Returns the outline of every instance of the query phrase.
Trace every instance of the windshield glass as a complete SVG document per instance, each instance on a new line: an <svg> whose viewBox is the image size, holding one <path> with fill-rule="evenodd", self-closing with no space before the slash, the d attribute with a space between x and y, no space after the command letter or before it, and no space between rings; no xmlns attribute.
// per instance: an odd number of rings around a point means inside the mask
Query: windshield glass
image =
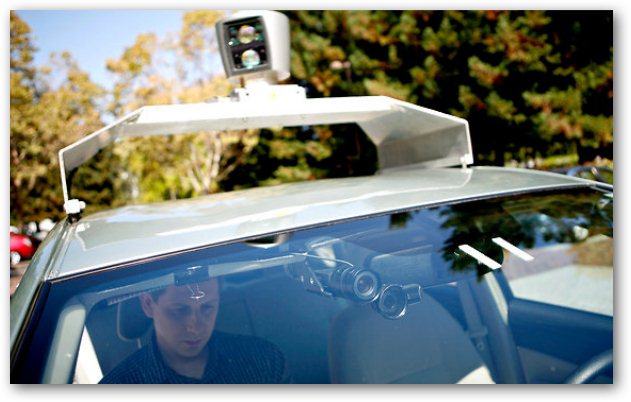
<svg viewBox="0 0 631 402"><path fill-rule="evenodd" d="M189 252L53 284L49 308L58 308L61 319L54 325L57 339L77 338L77 348L53 341L49 348L70 347L75 356L70 365L50 357L41 378L80 383L114 382L201 383L229 382L236 383L503 383L563 382L593 358L613 348L613 196L595 191L579 190L475 201L402 212L265 237L245 242ZM63 323L69 309L85 311L85 321L79 326ZM593 382L612 382L611 366L594 374Z"/></svg>

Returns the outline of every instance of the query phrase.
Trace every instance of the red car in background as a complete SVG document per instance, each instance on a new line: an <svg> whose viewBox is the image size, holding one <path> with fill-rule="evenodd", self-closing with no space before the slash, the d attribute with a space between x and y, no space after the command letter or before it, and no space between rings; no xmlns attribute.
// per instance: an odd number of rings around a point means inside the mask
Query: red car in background
<svg viewBox="0 0 631 402"><path fill-rule="evenodd" d="M33 255L36 249L36 247L34 243L29 236L17 234L10 232L10 267L13 268L21 261L24 259L30 259Z"/></svg>

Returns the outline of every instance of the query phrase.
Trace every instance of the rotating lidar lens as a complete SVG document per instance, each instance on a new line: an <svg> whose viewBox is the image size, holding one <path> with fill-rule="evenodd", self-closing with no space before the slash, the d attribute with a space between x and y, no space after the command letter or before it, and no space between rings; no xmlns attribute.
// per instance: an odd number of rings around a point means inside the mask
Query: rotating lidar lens
<svg viewBox="0 0 631 402"><path fill-rule="evenodd" d="M250 49L245 51L244 51L241 56L241 61L242 65L246 68L251 68L256 66L260 64L261 62L261 58L259 54L256 50Z"/></svg>
<svg viewBox="0 0 631 402"><path fill-rule="evenodd" d="M248 25L244 25L239 28L237 35L238 40L243 44L247 44L255 40L257 33L256 29L252 26Z"/></svg>
<svg viewBox="0 0 631 402"><path fill-rule="evenodd" d="M233 72L250 71L260 69L269 64L269 59L267 38L262 17L251 17L234 21L226 22L225 29L220 30L221 36L227 45L223 50L229 52L232 61L231 66L234 70Z"/></svg>

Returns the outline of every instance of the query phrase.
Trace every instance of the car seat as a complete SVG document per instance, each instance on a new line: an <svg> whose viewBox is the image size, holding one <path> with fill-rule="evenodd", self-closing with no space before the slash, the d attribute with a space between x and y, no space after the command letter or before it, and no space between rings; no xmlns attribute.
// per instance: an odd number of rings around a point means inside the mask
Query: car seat
<svg viewBox="0 0 631 402"><path fill-rule="evenodd" d="M369 305L356 304L343 311L332 323L329 338L329 359L331 379L335 383L494 383L490 373L468 335L451 315L429 295L425 294L420 303L409 305L407 312L402 318L395 320L385 319Z"/></svg>
<svg viewBox="0 0 631 402"><path fill-rule="evenodd" d="M148 338L149 329L151 325L151 319L146 316L143 311L138 297L134 297L123 301L118 304L117 309L116 329L119 337L125 341L133 341L137 343L138 349L147 342Z"/></svg>

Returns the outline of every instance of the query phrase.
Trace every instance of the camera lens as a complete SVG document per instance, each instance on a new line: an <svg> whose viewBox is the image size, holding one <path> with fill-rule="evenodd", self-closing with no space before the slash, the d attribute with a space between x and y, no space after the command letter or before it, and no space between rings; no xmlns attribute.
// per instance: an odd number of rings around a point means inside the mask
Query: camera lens
<svg viewBox="0 0 631 402"><path fill-rule="evenodd" d="M378 279L375 274L369 271L363 270L358 272L354 275L353 282L353 293L355 297L362 301L371 301L377 296L378 286Z"/></svg>
<svg viewBox="0 0 631 402"><path fill-rule="evenodd" d="M256 66L259 65L261 60L259 54L255 50L251 49L249 49L242 53L241 58L242 63L245 68L251 68Z"/></svg>
<svg viewBox="0 0 631 402"><path fill-rule="evenodd" d="M253 27L249 25L245 25L240 27L238 32L237 37L242 44L247 44L251 42L255 39L256 35L256 29Z"/></svg>
<svg viewBox="0 0 631 402"><path fill-rule="evenodd" d="M331 277L330 286L333 290L345 297L361 302L368 302L372 301L377 297L379 288L379 279L373 272L357 268L343 268L335 271Z"/></svg>
<svg viewBox="0 0 631 402"><path fill-rule="evenodd" d="M255 70L263 70L269 63L266 35L262 19L261 17L251 17L228 23L222 32L225 38L221 39L225 41L229 51L228 56L231 60L231 65L234 73L251 73Z"/></svg>
<svg viewBox="0 0 631 402"><path fill-rule="evenodd" d="M377 307L380 313L385 317L389 319L396 319L402 317L405 313L407 306L407 295L405 291L401 286L395 285L390 285L383 288L380 295L377 303Z"/></svg>
<svg viewBox="0 0 631 402"><path fill-rule="evenodd" d="M358 277L355 284L355 288L359 294L365 294L371 292L374 287L375 287L375 283L374 279L370 276L366 275L361 275L363 276Z"/></svg>

